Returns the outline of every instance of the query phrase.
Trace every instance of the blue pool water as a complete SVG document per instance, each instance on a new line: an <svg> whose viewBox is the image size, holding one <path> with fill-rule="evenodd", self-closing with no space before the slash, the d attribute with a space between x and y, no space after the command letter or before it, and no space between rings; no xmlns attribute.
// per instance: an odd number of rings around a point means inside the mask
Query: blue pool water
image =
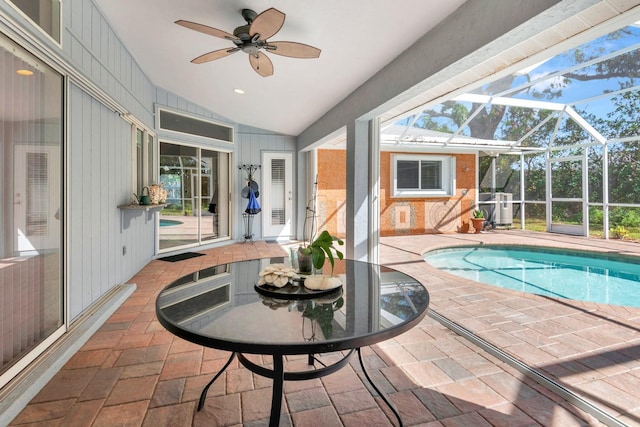
<svg viewBox="0 0 640 427"><path fill-rule="evenodd" d="M475 246L438 250L426 253L424 257L425 261L437 268L455 275L490 285L547 296L625 306L640 307L640 259L588 252L513 246Z"/></svg>
<svg viewBox="0 0 640 427"><path fill-rule="evenodd" d="M170 226L179 225L183 223L183 222L175 220L164 219L160 219L159 222L159 226L162 227L166 227Z"/></svg>

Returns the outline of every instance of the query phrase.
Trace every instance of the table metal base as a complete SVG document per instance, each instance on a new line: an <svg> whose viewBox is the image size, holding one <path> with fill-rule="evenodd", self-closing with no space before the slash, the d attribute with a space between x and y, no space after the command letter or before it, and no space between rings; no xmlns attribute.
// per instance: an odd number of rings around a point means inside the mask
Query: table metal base
<svg viewBox="0 0 640 427"><path fill-rule="evenodd" d="M240 363L252 372L264 377L273 379L273 386L270 419L270 427L276 427L279 425L283 394L283 389L284 381L298 381L319 378L330 374L337 371L347 364L354 352L357 351L360 365L367 380L385 403L391 410L397 419L401 427L403 426L402 421L398 412L393 403L389 401L385 394L375 385L365 368L360 348L352 349L340 360L330 365L326 365L318 360L314 355L309 354L308 361L308 365L315 366L316 361L324 366L305 371L292 371L288 372L284 371L284 354L273 354L273 369L263 367L254 363L249 360L241 353L233 352L223 367L204 388L200 397L197 409L199 411L203 408L208 390L211 386L229 366L236 356Z"/></svg>

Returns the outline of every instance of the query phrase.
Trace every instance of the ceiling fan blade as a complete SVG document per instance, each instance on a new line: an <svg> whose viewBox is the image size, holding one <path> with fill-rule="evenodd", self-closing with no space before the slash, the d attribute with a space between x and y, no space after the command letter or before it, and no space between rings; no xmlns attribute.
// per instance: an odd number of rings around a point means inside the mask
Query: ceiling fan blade
<svg viewBox="0 0 640 427"><path fill-rule="evenodd" d="M312 46L295 42L282 41L280 42L270 42L266 47L270 53L277 54L283 56L297 58L317 58L320 56L321 50Z"/></svg>
<svg viewBox="0 0 640 427"><path fill-rule="evenodd" d="M238 39L234 35L224 31L205 25L189 21L183 20L179 20L174 22L184 27L206 34L225 39L234 40Z"/></svg>
<svg viewBox="0 0 640 427"><path fill-rule="evenodd" d="M266 40L276 34L280 30L284 23L286 15L275 8L270 8L259 14L251 24L249 31L250 35L260 34L259 40Z"/></svg>
<svg viewBox="0 0 640 427"><path fill-rule="evenodd" d="M238 48L231 48L229 49L222 49L213 51L194 58L191 62L195 64L200 64L219 59L229 55L241 49Z"/></svg>
<svg viewBox="0 0 640 427"><path fill-rule="evenodd" d="M267 77L273 75L274 70L273 65L270 59L266 55L261 52L256 53L258 54L253 54L249 55L249 60L251 65L256 72L263 77Z"/></svg>

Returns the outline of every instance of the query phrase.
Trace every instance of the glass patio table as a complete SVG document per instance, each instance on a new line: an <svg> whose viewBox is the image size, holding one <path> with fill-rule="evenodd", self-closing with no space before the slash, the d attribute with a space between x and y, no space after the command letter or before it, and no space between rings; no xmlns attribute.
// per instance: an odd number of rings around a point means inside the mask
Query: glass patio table
<svg viewBox="0 0 640 427"><path fill-rule="evenodd" d="M156 302L156 313L160 323L170 332L188 341L211 348L230 351L231 355L224 366L203 389L198 406L198 411L203 407L208 389L236 357L243 366L256 374L273 379L270 426L278 426L280 418L284 381L318 378L336 371L346 364L356 351L365 376L402 425L402 421L396 409L371 379L364 366L360 348L392 338L408 330L420 322L427 313L429 295L424 286L408 275L386 267L364 262L349 260L336 261L334 276L341 278L342 286L328 291L308 291L300 280L281 288L257 286L260 271L270 264L285 262L284 258L264 258L213 266L179 278L161 291ZM308 355L309 370L285 370L284 359L288 355ZM245 356L250 354L269 355L273 357L273 367L266 367L253 362ZM317 355L339 351L332 364L324 364ZM323 270L327 272L330 268L327 262Z"/></svg>

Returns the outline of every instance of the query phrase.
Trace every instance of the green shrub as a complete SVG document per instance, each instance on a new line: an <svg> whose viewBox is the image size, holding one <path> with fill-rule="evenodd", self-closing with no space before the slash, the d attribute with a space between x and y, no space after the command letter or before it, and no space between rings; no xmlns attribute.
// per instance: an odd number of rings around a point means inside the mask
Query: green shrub
<svg viewBox="0 0 640 427"><path fill-rule="evenodd" d="M637 209L619 208L614 208L610 210L610 223L615 226L634 227L640 227L640 214Z"/></svg>
<svg viewBox="0 0 640 427"><path fill-rule="evenodd" d="M624 239L628 237L629 233L625 227L620 225L611 228L610 231L611 233L613 238L618 239Z"/></svg>
<svg viewBox="0 0 640 427"><path fill-rule="evenodd" d="M589 219L590 223L592 223L603 224L604 220L604 214L603 209L595 207L591 207L589 211Z"/></svg>

